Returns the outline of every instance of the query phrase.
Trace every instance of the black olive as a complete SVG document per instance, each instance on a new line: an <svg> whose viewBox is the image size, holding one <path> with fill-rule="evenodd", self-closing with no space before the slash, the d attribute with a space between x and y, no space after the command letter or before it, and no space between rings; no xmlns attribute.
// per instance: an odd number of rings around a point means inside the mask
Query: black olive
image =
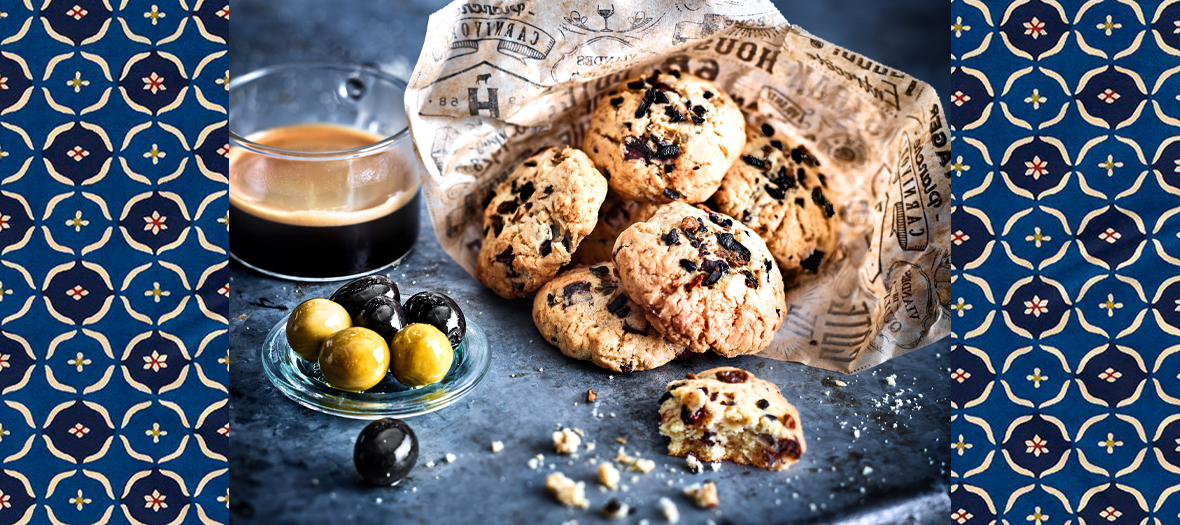
<svg viewBox="0 0 1180 525"><path fill-rule="evenodd" d="M348 283L336 290L329 299L343 306L350 316L354 318L361 312L367 302L374 297L382 295L392 298L396 302L400 302L400 294L396 284L385 275L375 274L358 278Z"/></svg>
<svg viewBox="0 0 1180 525"><path fill-rule="evenodd" d="M387 296L379 295L369 300L364 306L361 311L353 320L353 325L368 328L379 334L387 343L394 335L408 324L404 310L395 300Z"/></svg>
<svg viewBox="0 0 1180 525"><path fill-rule="evenodd" d="M361 432L357 439L354 449L354 465L364 480L374 485L389 486L406 476L415 466L418 455L418 441L412 429L401 420L389 418L372 421Z"/></svg>
<svg viewBox="0 0 1180 525"><path fill-rule="evenodd" d="M404 303L404 309L409 323L421 323L433 325L445 334L453 347L459 346L465 337L466 325L464 316L458 305L449 297L439 292L425 291L412 296Z"/></svg>

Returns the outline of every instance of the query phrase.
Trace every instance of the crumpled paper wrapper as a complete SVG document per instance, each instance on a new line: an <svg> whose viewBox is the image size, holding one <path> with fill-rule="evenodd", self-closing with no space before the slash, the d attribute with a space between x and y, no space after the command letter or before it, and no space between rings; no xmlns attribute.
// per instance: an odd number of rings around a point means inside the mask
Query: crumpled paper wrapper
<svg viewBox="0 0 1180 525"><path fill-rule="evenodd" d="M817 277L787 291L784 322L772 344L759 355L846 373L858 372L942 338L950 329L950 134L934 89L902 72L826 42L789 23L768 0L652 0L599 3L560 1L453 3L430 17L424 48L410 80L405 102L415 146L429 174L423 185L434 228L444 249L472 275L482 236L483 202L516 164L541 147L580 144L599 95L625 79L657 69L679 69L716 82L744 109L749 127L766 122L797 137L820 156L841 215L840 253L832 255Z"/></svg>

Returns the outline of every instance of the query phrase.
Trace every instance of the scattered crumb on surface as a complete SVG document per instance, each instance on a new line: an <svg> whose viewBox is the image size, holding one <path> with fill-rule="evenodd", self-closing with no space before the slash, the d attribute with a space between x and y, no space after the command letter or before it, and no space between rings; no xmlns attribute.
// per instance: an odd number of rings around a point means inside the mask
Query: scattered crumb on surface
<svg viewBox="0 0 1180 525"><path fill-rule="evenodd" d="M555 472L546 477L546 486L550 493L563 505L585 509L589 507L589 501L585 496L585 482L575 482L559 472Z"/></svg>
<svg viewBox="0 0 1180 525"><path fill-rule="evenodd" d="M629 505L616 499L611 498L600 511L602 515L610 519L621 519L630 514L631 510Z"/></svg>
<svg viewBox="0 0 1180 525"><path fill-rule="evenodd" d="M648 459L636 459L628 466L629 470L647 473L651 471L655 468L655 461Z"/></svg>
<svg viewBox="0 0 1180 525"><path fill-rule="evenodd" d="M430 461L424 465L428 468L434 467L435 463L434 461Z"/></svg>
<svg viewBox="0 0 1180 525"><path fill-rule="evenodd" d="M846 387L847 385L847 383L843 381L839 380L835 380L834 382L836 386L842 387Z"/></svg>
<svg viewBox="0 0 1180 525"><path fill-rule="evenodd" d="M620 438L616 438L616 441L621 444L625 444L627 443L627 439L623 437L618 437Z"/></svg>
<svg viewBox="0 0 1180 525"><path fill-rule="evenodd" d="M543 466L544 458L543 454L539 454L528 461L528 468L535 470Z"/></svg>
<svg viewBox="0 0 1180 525"><path fill-rule="evenodd" d="M591 443L586 444L585 448L587 452L591 452L595 450L596 446L597 445L593 442L589 442Z"/></svg>
<svg viewBox="0 0 1180 525"><path fill-rule="evenodd" d="M722 463L718 462L713 462L709 464L713 471L718 471Z"/></svg>
<svg viewBox="0 0 1180 525"><path fill-rule="evenodd" d="M599 482L605 487L612 490L617 490L620 477L620 473L612 464L604 463L598 467L597 473Z"/></svg>
<svg viewBox="0 0 1180 525"><path fill-rule="evenodd" d="M588 389L587 396L587 402L593 402L596 400L597 396L596 392L592 389Z"/></svg>
<svg viewBox="0 0 1180 525"><path fill-rule="evenodd" d="M497 453L503 450L504 446L502 442L500 441L496 441L491 444L491 449L493 453Z"/></svg>
<svg viewBox="0 0 1180 525"><path fill-rule="evenodd" d="M886 382L888 386L896 386L896 374L886 377Z"/></svg>
<svg viewBox="0 0 1180 525"><path fill-rule="evenodd" d="M578 428L574 428L573 431L574 432L578 435L584 438L585 434L582 430Z"/></svg>
<svg viewBox="0 0 1180 525"><path fill-rule="evenodd" d="M559 454L571 454L576 452L581 443L579 436L569 429L565 428L559 431L554 432L552 436L554 445L556 450Z"/></svg>
<svg viewBox="0 0 1180 525"><path fill-rule="evenodd" d="M690 472L694 474L698 474L703 471L704 465L692 454L688 454L686 457L687 467Z"/></svg>
<svg viewBox="0 0 1180 525"><path fill-rule="evenodd" d="M445 460L449 463L453 463L458 458L453 454L449 453L445 455Z"/></svg>
<svg viewBox="0 0 1180 525"><path fill-rule="evenodd" d="M680 515L675 503L666 497L661 497L658 502L658 504L663 515L666 520L671 523L676 523L679 521Z"/></svg>
<svg viewBox="0 0 1180 525"><path fill-rule="evenodd" d="M703 485L699 484L694 484L685 488L684 493L700 508L711 508L717 506L719 502L715 483L710 482Z"/></svg>
<svg viewBox="0 0 1180 525"><path fill-rule="evenodd" d="M865 466L862 472L862 474L867 476L867 475L871 474L874 470L869 466Z"/></svg>

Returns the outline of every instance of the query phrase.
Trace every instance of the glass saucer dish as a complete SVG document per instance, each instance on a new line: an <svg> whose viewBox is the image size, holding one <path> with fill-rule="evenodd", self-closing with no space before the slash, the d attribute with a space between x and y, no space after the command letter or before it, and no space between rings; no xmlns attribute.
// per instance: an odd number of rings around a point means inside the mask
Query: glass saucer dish
<svg viewBox="0 0 1180 525"><path fill-rule="evenodd" d="M468 319L465 341L455 349L455 358L451 368L443 379L437 383L417 388L407 387L398 383L390 373L377 386L363 392L349 392L331 388L324 379L317 364L301 360L288 345L286 331L287 315L269 331L262 347L261 354L263 367L270 381L285 395L294 401L310 409L338 416L359 419L377 419L385 417L407 417L428 413L450 405L472 391L484 378L490 366L490 353L486 335L480 326Z"/></svg>

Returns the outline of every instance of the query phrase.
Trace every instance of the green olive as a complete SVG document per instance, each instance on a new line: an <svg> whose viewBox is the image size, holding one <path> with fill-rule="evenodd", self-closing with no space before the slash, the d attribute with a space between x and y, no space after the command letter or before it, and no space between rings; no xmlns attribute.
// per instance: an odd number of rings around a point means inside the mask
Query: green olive
<svg viewBox="0 0 1180 525"><path fill-rule="evenodd" d="M416 323L407 326L393 336L391 343L391 362L390 367L395 378L404 385L412 387L424 386L440 381L450 369L454 359L454 354L449 340L439 329L431 325Z"/></svg>
<svg viewBox="0 0 1180 525"><path fill-rule="evenodd" d="M287 339L290 346L301 358L312 362L317 361L323 342L335 333L352 326L351 317L341 305L327 299L315 298L299 304L293 311L287 321L286 330Z"/></svg>
<svg viewBox="0 0 1180 525"><path fill-rule="evenodd" d="M352 327L340 331L324 341L319 358L320 368L325 380L333 387L342 390L357 392L364 391L378 384L388 372L390 363L390 352L389 347L382 337L371 329L360 327Z"/></svg>

